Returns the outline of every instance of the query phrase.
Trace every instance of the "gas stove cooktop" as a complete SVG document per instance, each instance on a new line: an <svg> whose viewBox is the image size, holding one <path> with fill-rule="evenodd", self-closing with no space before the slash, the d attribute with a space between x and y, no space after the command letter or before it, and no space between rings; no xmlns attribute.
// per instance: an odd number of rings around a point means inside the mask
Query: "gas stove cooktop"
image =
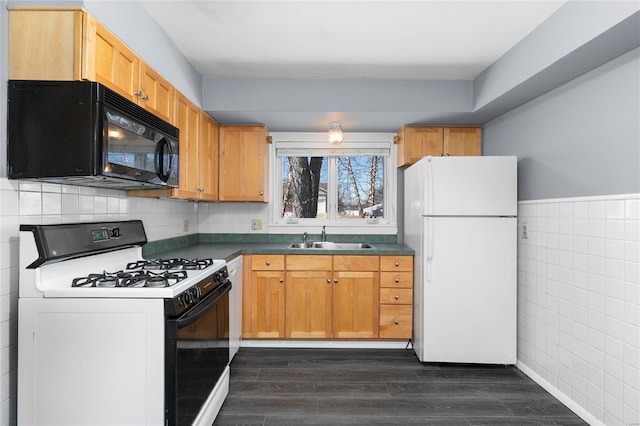
<svg viewBox="0 0 640 426"><path fill-rule="evenodd" d="M126 221L121 222L50 225L22 225L20 234L21 262L20 297L73 298L174 298L199 283L219 283L224 281L228 275L225 261L208 258L192 259L180 258L158 259L143 259L141 246L147 242L141 221Z"/></svg>
<svg viewBox="0 0 640 426"><path fill-rule="evenodd" d="M91 273L85 276L72 279L72 287L106 287L147 288L170 287L188 278L188 271L203 270L214 265L214 261L210 258L198 259L170 258L172 259L144 259L126 264L126 269L113 272Z"/></svg>

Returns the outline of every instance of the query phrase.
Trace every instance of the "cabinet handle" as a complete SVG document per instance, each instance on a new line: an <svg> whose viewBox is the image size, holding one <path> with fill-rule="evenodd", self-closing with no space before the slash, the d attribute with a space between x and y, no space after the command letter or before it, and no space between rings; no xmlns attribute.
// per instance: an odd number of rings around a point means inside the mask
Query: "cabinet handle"
<svg viewBox="0 0 640 426"><path fill-rule="evenodd" d="M280 283L283 283L284 281L283 277L282 279L281 277L279 280Z"/></svg>
<svg viewBox="0 0 640 426"><path fill-rule="evenodd" d="M143 100L145 100L145 101L149 99L149 96L143 93L143 92L139 90L134 92L134 95L139 97Z"/></svg>
<svg viewBox="0 0 640 426"><path fill-rule="evenodd" d="M399 300L399 296L397 295L395 295L395 300Z"/></svg>
<svg viewBox="0 0 640 426"><path fill-rule="evenodd" d="M330 284L331 283L331 279L327 279L327 283Z"/></svg>
<svg viewBox="0 0 640 426"><path fill-rule="evenodd" d="M394 282L395 280L395 283L399 283L400 279L399 281L399 278L395 278Z"/></svg>
<svg viewBox="0 0 640 426"><path fill-rule="evenodd" d="M338 283L338 279L334 279L334 283L337 284Z"/></svg>
<svg viewBox="0 0 640 426"><path fill-rule="evenodd" d="M265 192L261 191L259 193L260 196L264 195L264 193Z"/></svg>
<svg viewBox="0 0 640 426"><path fill-rule="evenodd" d="M398 267L399 267L400 263L399 265L399 262L395 262L395 266Z"/></svg>
<svg viewBox="0 0 640 426"><path fill-rule="evenodd" d="M267 267L268 266L270 265L270 261L266 261L265 263Z"/></svg>
<svg viewBox="0 0 640 426"><path fill-rule="evenodd" d="M400 323L398 322L400 321L396 320L394 321L395 325L398 325Z"/></svg>

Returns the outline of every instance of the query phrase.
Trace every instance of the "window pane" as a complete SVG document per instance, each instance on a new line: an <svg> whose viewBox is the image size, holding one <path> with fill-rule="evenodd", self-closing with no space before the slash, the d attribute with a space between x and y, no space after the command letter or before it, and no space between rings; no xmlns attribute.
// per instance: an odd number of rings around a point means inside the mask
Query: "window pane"
<svg viewBox="0 0 640 426"><path fill-rule="evenodd" d="M382 156L339 156L338 161L338 215L342 218L380 218L384 217L383 205L384 171Z"/></svg>
<svg viewBox="0 0 640 426"><path fill-rule="evenodd" d="M282 157L282 189L281 217L302 218L327 218L327 157Z"/></svg>

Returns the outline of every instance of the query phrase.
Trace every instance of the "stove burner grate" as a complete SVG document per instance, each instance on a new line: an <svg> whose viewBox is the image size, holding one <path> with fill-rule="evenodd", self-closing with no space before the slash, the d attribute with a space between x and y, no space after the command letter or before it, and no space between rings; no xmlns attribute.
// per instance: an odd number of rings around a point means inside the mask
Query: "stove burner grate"
<svg viewBox="0 0 640 426"><path fill-rule="evenodd" d="M199 270L204 269L212 265L214 261L210 258L198 259L170 258L172 259L155 259L141 260L127 264L126 270Z"/></svg>
<svg viewBox="0 0 640 426"><path fill-rule="evenodd" d="M76 278L72 280L72 287L107 287L111 288L116 287L169 287L187 278L187 271L164 271L160 272L142 271L120 271L111 273L105 271L101 274L90 274L86 277Z"/></svg>

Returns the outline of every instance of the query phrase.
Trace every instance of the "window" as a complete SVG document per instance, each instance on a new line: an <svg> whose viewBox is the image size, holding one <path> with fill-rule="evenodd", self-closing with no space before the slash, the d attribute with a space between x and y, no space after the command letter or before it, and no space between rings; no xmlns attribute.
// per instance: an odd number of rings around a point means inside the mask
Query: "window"
<svg viewBox="0 0 640 426"><path fill-rule="evenodd" d="M396 221L389 212L396 212L390 200L395 200L395 161L391 134L359 134L357 139L350 133L349 141L337 146L331 146L326 141L326 133L304 134L272 133L274 144L274 168L277 172L273 179L277 199L272 199L272 203L278 205L272 209L273 217L272 224L295 228L302 226L332 225L339 226L367 226L378 225L382 227L392 225L394 230Z"/></svg>

